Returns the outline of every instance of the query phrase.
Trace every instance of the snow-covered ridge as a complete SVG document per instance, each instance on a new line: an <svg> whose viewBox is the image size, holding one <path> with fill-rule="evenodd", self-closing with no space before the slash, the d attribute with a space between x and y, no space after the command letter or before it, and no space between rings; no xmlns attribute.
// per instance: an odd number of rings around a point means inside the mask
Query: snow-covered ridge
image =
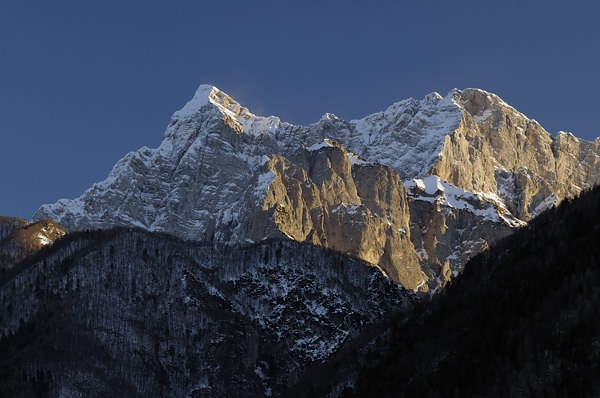
<svg viewBox="0 0 600 398"><path fill-rule="evenodd" d="M476 193L469 192L459 188L446 181L445 181L434 175L418 179L412 179L404 181L404 185L407 190L407 194L414 200L424 201L436 204L441 207L467 210L484 220L496 222L504 223L512 227L519 227L527 224L514 217L506 208L502 200L495 193L474 192Z"/></svg>
<svg viewBox="0 0 600 398"><path fill-rule="evenodd" d="M348 155L350 163L353 165L358 164L367 164L368 162L364 159L355 153L347 149L341 144L332 140L325 138L322 142L314 144L306 148L307 151L312 152L320 150L324 148L338 148Z"/></svg>
<svg viewBox="0 0 600 398"><path fill-rule="evenodd" d="M181 109L173 114L173 120L185 120L193 117L201 112L202 108L210 104L214 106L237 128L239 132L256 135L262 134L277 129L281 122L279 118L274 116L266 117L256 116L228 95L212 85L201 85L196 91L192 99Z"/></svg>
<svg viewBox="0 0 600 398"><path fill-rule="evenodd" d="M186 103L180 110L174 113L173 117L183 119L192 116L197 113L200 109L206 105L211 102L210 97L213 91L217 90L214 86L208 85L200 85L191 100Z"/></svg>
<svg viewBox="0 0 600 398"><path fill-rule="evenodd" d="M351 142L361 142L361 151L350 144L349 147L367 159L391 166L400 173L403 178L416 178L427 174L441 155L445 136L452 134L459 124L462 116L461 107L455 100L455 90L444 97L437 93L432 93L428 95L421 101L410 99L394 103L384 111L372 114L358 120L353 120L349 123L354 129Z"/></svg>
<svg viewBox="0 0 600 398"><path fill-rule="evenodd" d="M254 136L266 135L277 136L278 141L284 138L286 142L279 142L282 146L305 144L310 147L324 143L321 137L303 134L303 140L313 140L317 138L317 142L297 142L298 138L293 136L282 137L277 134L284 130L307 130L320 128L326 124L332 123L345 127L338 131L333 131L322 138L330 138L341 143L361 158L391 166L405 178L414 178L425 175L433 166L441 154L445 136L452 134L460 122L462 114L462 106L456 99L458 90L454 89L444 97L437 93L430 93L421 100L409 99L397 102L388 107L385 111L372 114L360 119L347 122L330 113L324 114L320 121L310 126L294 126L283 122L276 116L263 117L255 115L225 93L210 85L201 85L188 103L173 115L174 121L183 121L191 119L203 111L207 105L212 104L236 131Z"/></svg>

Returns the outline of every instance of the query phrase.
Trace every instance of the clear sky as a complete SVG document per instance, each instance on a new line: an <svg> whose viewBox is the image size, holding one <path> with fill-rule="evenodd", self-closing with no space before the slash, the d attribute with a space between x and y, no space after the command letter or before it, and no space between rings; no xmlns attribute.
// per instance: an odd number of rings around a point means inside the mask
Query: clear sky
<svg viewBox="0 0 600 398"><path fill-rule="evenodd" d="M384 109L393 102L410 97L421 98L432 90L445 94L453 88L479 87L493 92L555 134L561 129L590 140L599 135L597 94L600 90L600 1L519 1L335 0L273 1L127 0L1 0L0 13L0 214L29 218L41 204L78 196L91 184L104 179L117 159L142 146L157 147L172 113L183 106L201 82L215 85L259 115L277 115L287 122L307 124L318 120L327 111L349 120Z"/></svg>

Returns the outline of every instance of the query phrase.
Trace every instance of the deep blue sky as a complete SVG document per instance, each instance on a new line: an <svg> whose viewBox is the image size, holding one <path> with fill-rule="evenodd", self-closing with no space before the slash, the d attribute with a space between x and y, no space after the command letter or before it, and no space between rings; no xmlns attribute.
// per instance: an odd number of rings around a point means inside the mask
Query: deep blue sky
<svg viewBox="0 0 600 398"><path fill-rule="evenodd" d="M317 120L328 111L347 119L358 118L409 97L420 98L433 90L444 94L453 88L479 87L495 93L553 133L562 129L591 140L600 134L596 121L600 86L600 8L597 1L408 1L400 0L328 1L183 1L1 0L0 11L0 214L30 218L40 204L76 197L94 182L104 179L117 159L142 146L157 147L172 113L184 105L200 83L213 83L258 114L274 114L289 122L306 124Z"/></svg>

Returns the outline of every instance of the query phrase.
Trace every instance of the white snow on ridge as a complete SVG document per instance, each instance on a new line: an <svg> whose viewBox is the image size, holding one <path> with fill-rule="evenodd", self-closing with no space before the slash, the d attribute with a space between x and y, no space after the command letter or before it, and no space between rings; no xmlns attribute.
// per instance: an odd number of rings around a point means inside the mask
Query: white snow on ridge
<svg viewBox="0 0 600 398"><path fill-rule="evenodd" d="M455 91L451 91L445 98L436 93L429 94L421 101L411 99L395 103L382 112L372 114L362 119L349 121L356 131L350 142L360 142L360 146L350 144L349 148L370 160L390 166L400 173L403 178L414 178L426 175L440 157L444 142L444 137L453 133L460 123L462 116L461 106L454 99Z"/></svg>
<svg viewBox="0 0 600 398"><path fill-rule="evenodd" d="M506 208L504 204L496 194L479 192L475 193L469 192L457 187L450 183L441 179L437 176L433 175L420 179L411 179L404 182L407 194L415 200L425 201L456 209L462 209L467 210L486 220L497 222L502 222L513 227L518 227L527 224L514 217Z"/></svg>
<svg viewBox="0 0 600 398"><path fill-rule="evenodd" d="M253 116L248 118L238 118L238 121L246 133L254 135L259 135L272 132L280 127L281 123L280 119L276 116L262 117L257 116Z"/></svg>
<svg viewBox="0 0 600 398"><path fill-rule="evenodd" d="M461 122L462 109L455 90L443 97L436 93L429 94L421 101L410 99L394 103L384 111L367 116L363 119L346 122L331 114L326 114L321 121L309 126L294 126L282 122L276 117L258 117L212 85L201 85L185 106L176 112L159 147L155 149L144 148L128 154L115 165L106 180L93 185L75 200L62 199L53 205L44 205L34 217L49 217L70 226L77 225L87 228L98 228L114 225L132 225L153 230L165 230L177 224L176 232L183 233L186 238L200 236L212 220L227 224L242 213L240 198L247 192L256 199L262 199L276 175L262 167L272 154L287 156L294 153L304 145L309 152L343 145L352 166L375 162L392 167L405 180L412 181L421 192L418 199L432 201L437 192L449 206L484 211L477 203L486 201L487 217L493 218L504 213L502 201L483 193L469 194L439 179L418 178L428 174L441 155L445 137L453 133ZM223 120L236 131L221 128ZM200 186L201 195L193 192ZM184 227L192 231L187 236ZM101 209L110 208L110 214ZM229 212L224 210L237 206Z"/></svg>
<svg viewBox="0 0 600 398"><path fill-rule="evenodd" d="M410 180L421 190L425 192L430 195L435 195L439 191L444 192L445 189L441 179L440 179L435 176L427 177L421 179L416 179ZM411 186L410 182L409 184L405 183L405 187Z"/></svg>
<svg viewBox="0 0 600 398"><path fill-rule="evenodd" d="M422 191L430 196L438 194L438 193L455 197L462 197L466 195L475 196L471 193L463 190L446 181L439 178L438 176L432 175L424 178L407 180L403 183L406 189L411 192L415 192L415 187Z"/></svg>
<svg viewBox="0 0 600 398"><path fill-rule="evenodd" d="M198 110L209 103L209 97L212 91L216 89L213 85L206 85L204 84L199 86L194 95L192 99L186 103L183 108L173 114L173 116L178 118L183 119L191 116L198 112Z"/></svg>
<svg viewBox="0 0 600 398"><path fill-rule="evenodd" d="M260 198L264 198L269 187L275 178L275 173L269 169L266 173L259 175L256 186L254 192L256 196Z"/></svg>
<svg viewBox="0 0 600 398"><path fill-rule="evenodd" d="M173 114L173 118L178 119L185 119L197 114L200 109L210 103L216 107L223 115L227 117L240 127L244 133L255 135L259 135L271 132L277 129L281 124L280 119L275 116L263 117L252 114L249 110L215 87L211 85L201 85L196 91L192 99L181 109Z"/></svg>
<svg viewBox="0 0 600 398"><path fill-rule="evenodd" d="M351 152L348 152L348 155L351 165L362 164L367 164L368 162L362 159L357 155Z"/></svg>
<svg viewBox="0 0 600 398"><path fill-rule="evenodd" d="M324 141L313 145L306 148L307 151L315 151L319 150L323 148L331 147L335 147L328 141L330 140L322 140Z"/></svg>

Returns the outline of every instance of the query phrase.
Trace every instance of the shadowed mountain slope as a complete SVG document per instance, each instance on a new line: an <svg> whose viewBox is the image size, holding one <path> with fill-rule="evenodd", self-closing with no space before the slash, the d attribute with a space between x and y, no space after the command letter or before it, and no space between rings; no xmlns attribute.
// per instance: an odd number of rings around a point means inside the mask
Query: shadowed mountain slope
<svg viewBox="0 0 600 398"><path fill-rule="evenodd" d="M351 340L362 328L410 305L417 298L381 274L379 270L330 251L290 241L271 241L242 248L216 247L183 241L170 235L121 228L106 231L73 233L0 274L0 397L59 396L105 397L110 396L146 397L150 396L239 397L277 396L286 386L295 383L305 368L327 357L346 341Z"/></svg>
<svg viewBox="0 0 600 398"><path fill-rule="evenodd" d="M503 240L468 263L463 273L428 304L424 313L408 319L399 319L397 326L380 335L378 344L364 344L354 349L359 355L351 362L333 358L311 379L305 378L290 396L323 397L334 391L332 396L357 397L564 397L568 396L591 397L600 395L600 383L597 376L600 371L600 266L600 189L594 189L539 216L525 228ZM336 374L327 384L328 374Z"/></svg>

